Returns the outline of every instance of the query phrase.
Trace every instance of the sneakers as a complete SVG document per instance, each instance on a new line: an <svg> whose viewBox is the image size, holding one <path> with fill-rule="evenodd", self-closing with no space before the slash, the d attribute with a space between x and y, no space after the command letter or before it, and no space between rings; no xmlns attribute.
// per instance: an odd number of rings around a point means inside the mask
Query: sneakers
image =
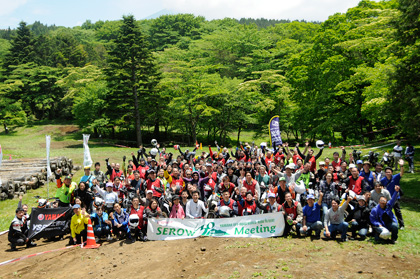
<svg viewBox="0 0 420 279"><path fill-rule="evenodd" d="M114 238L110 235L108 235L107 240L108 241L112 241L113 239Z"/></svg>
<svg viewBox="0 0 420 279"><path fill-rule="evenodd" d="M28 242L26 246L28 248L32 247L36 247L38 245L36 243L32 242Z"/></svg>
<svg viewBox="0 0 420 279"><path fill-rule="evenodd" d="M345 238L341 238L341 242L347 242L348 241L347 237Z"/></svg>
<svg viewBox="0 0 420 279"><path fill-rule="evenodd" d="M401 230L402 230L402 231L406 229L404 228L406 227L402 226L398 229Z"/></svg>

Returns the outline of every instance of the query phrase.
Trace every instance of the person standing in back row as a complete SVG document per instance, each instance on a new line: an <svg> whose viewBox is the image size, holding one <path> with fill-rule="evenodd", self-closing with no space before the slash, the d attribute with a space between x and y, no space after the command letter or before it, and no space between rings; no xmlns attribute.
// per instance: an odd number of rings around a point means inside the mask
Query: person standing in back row
<svg viewBox="0 0 420 279"><path fill-rule="evenodd" d="M407 144L405 155L409 165L409 172L414 173L414 157L415 149L409 141Z"/></svg>
<svg viewBox="0 0 420 279"><path fill-rule="evenodd" d="M397 144L393 149L393 153L394 157L395 169L393 170L397 171L398 169L398 163L399 161L402 157L402 153L403 149L401 145L401 141L399 140L398 139Z"/></svg>

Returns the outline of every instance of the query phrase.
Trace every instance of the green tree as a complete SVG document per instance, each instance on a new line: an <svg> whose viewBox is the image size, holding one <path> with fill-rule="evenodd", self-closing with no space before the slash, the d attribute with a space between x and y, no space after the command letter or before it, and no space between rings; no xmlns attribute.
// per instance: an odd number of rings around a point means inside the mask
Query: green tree
<svg viewBox="0 0 420 279"><path fill-rule="evenodd" d="M118 37L115 41L115 46L109 53L108 66L105 70L106 79L111 92L107 96L106 101L109 108L107 111L108 118L114 120L121 120L128 116L128 120L134 117L137 143L138 145L142 144L141 123L139 104L145 96L154 94L154 90L160 79L153 55L149 49L145 37L136 23L134 16L124 16L122 25Z"/></svg>
<svg viewBox="0 0 420 279"><path fill-rule="evenodd" d="M6 56L4 61L4 65L8 70L11 65L16 65L28 63L33 62L35 54L34 51L34 39L32 34L30 30L27 26L25 22L21 21L17 29L16 36L13 38L9 52Z"/></svg>

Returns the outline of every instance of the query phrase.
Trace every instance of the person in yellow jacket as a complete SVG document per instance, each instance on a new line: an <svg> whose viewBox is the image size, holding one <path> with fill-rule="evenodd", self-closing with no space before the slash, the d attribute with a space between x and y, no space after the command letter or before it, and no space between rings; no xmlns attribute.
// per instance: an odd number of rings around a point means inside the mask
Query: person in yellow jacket
<svg viewBox="0 0 420 279"><path fill-rule="evenodd" d="M83 237L83 242L85 242L87 238L87 233L86 226L84 225L88 224L89 218L90 217L88 213L86 213L85 208L81 208L79 204L74 204L73 209L74 214L71 219L70 230L71 228L71 236L70 245L80 244L82 243L82 239Z"/></svg>

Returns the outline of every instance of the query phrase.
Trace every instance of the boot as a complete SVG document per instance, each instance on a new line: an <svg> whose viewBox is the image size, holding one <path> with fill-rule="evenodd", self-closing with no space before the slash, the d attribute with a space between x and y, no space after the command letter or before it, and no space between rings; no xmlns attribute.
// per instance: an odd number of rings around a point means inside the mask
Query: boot
<svg viewBox="0 0 420 279"><path fill-rule="evenodd" d="M37 244L31 241L28 241L27 245L26 246L27 248L36 247L37 245Z"/></svg>

